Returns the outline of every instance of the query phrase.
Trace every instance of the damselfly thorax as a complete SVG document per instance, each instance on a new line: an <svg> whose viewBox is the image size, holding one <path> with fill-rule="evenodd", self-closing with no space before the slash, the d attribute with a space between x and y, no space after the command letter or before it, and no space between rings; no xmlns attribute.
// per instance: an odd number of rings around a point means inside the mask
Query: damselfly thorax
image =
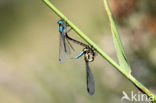
<svg viewBox="0 0 156 103"><path fill-rule="evenodd" d="M89 47L87 47L83 49L84 53L84 57L86 61L90 62L94 61L95 55L96 55L95 50L88 46Z"/></svg>

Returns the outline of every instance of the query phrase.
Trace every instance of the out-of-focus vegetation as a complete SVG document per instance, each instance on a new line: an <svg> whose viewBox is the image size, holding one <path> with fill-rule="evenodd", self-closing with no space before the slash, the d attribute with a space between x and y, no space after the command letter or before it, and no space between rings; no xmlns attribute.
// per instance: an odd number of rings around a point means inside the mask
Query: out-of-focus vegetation
<svg viewBox="0 0 156 103"><path fill-rule="evenodd" d="M91 65L91 68L95 78L96 84L96 92L94 96L89 96L86 90L85 65L83 59L75 60L68 59L63 65L58 62L58 49L59 37L57 21L59 18L49 10L41 0L1 0L0 3L0 103L49 103L119 103L122 95L122 91L130 92L131 91L138 91L133 85L98 55L95 60ZM156 89L156 36L156 0L121 0L110 0L110 5L116 21L118 25L119 32L121 35L128 60L132 68L132 74L150 90L155 91ZM109 25L104 9L102 0L91 1L89 0L54 0L53 3L83 31L105 51L113 58L116 59ZM73 55L77 54L82 48L78 46L74 45L77 51L72 54ZM74 37L80 40L80 38L74 35L76 34L72 31L68 34Z"/></svg>

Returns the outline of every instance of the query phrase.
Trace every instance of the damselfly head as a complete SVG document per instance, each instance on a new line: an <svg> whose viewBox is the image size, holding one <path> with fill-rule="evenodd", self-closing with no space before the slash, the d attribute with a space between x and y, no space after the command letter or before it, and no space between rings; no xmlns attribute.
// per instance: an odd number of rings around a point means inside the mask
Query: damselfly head
<svg viewBox="0 0 156 103"><path fill-rule="evenodd" d="M63 20L59 20L57 23L60 25L63 25L64 21Z"/></svg>

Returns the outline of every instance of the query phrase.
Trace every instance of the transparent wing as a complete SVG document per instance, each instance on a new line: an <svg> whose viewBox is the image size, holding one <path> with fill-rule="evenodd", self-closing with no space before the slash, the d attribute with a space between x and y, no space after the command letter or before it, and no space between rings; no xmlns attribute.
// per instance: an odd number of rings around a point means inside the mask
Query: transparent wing
<svg viewBox="0 0 156 103"><path fill-rule="evenodd" d="M65 52L68 56L71 52L71 48L70 50L71 46L71 43L70 45L69 40L68 42L66 37L64 43L65 41L64 45L65 44L64 46L65 48Z"/></svg>
<svg viewBox="0 0 156 103"><path fill-rule="evenodd" d="M89 62L86 60L85 59L86 66L86 70L87 84L87 90L90 95L93 95L95 91L95 86L94 79L93 75L89 66Z"/></svg>
<svg viewBox="0 0 156 103"><path fill-rule="evenodd" d="M59 48L59 59L60 63L64 63L66 59L66 57L69 53L70 55L70 48L69 44L68 44L66 39L64 35L60 34L60 39L59 43L60 41Z"/></svg>
<svg viewBox="0 0 156 103"><path fill-rule="evenodd" d="M66 40L69 45L71 49L72 48L73 51L75 51L74 47L72 46L67 37Z"/></svg>

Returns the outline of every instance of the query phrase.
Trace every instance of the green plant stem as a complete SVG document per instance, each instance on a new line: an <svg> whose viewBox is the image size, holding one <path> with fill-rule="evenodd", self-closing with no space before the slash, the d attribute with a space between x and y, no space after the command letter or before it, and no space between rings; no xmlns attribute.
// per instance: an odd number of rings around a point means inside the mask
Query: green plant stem
<svg viewBox="0 0 156 103"><path fill-rule="evenodd" d="M48 7L54 12L57 14L55 15L57 15L62 19L67 22L67 23L72 29L73 30L85 41L90 45L103 57L113 66L118 69L119 69L119 72L121 70L119 65L110 58L107 54L103 52L103 50L99 48L96 44L87 37L86 34L85 34L77 27L69 20L53 5L52 4L52 3L48 1L50 0L43 0Z"/></svg>
<svg viewBox="0 0 156 103"><path fill-rule="evenodd" d="M67 23L80 37L95 49L102 57L106 60L116 69L129 80L138 88L145 93L150 97L154 97L154 93L153 95L152 92L151 92L138 81L130 74L127 75L123 70L123 68L122 68L113 60L105 53L104 53L102 49L101 49L91 40L77 27L66 17L48 0L43 0L44 3L58 16L62 19L67 22ZM107 11L110 11L108 7L108 5L107 0L104 0L105 5L107 5ZM110 17L112 17L112 16L111 12L107 12ZM156 97L155 96L154 101L156 101Z"/></svg>

